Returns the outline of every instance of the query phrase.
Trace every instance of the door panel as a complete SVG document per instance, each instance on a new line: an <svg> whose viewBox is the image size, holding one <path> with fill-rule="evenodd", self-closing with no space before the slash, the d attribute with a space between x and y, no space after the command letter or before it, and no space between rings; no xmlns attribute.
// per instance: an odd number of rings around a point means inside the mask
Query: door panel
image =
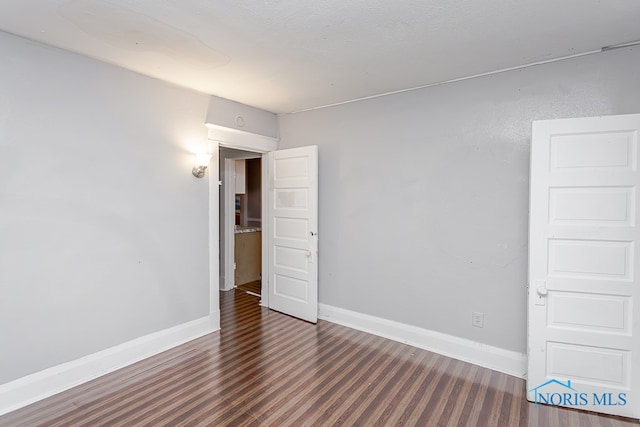
<svg viewBox="0 0 640 427"><path fill-rule="evenodd" d="M269 233L268 248L269 265L268 269L269 291L268 303L270 308L315 323L317 319L317 226L318 222L317 201L318 196L317 175L317 146L269 152L269 185L268 208Z"/></svg>
<svg viewBox="0 0 640 427"><path fill-rule="evenodd" d="M633 187L582 187L578 188L551 188L549 192L550 198L550 225L563 225L610 226L614 225L623 226L631 226L633 221L634 191Z"/></svg>
<svg viewBox="0 0 640 427"><path fill-rule="evenodd" d="M606 331L612 333L619 333L630 334L630 297L571 292L563 292L555 291L548 296L548 316L547 323L548 327L571 329L588 332Z"/></svg>
<svg viewBox="0 0 640 427"><path fill-rule="evenodd" d="M577 132L550 136L551 150L551 169L611 167L616 169L625 168L635 169L636 136L634 131L597 131L593 133Z"/></svg>
<svg viewBox="0 0 640 427"><path fill-rule="evenodd" d="M638 418L640 413L637 391L640 381L640 345L637 334L639 316L637 300L639 296L637 273L640 257L635 247L638 241L636 192L640 177L637 170L639 115L541 121L533 123L531 162L528 334L529 369L527 382L528 398L532 401Z"/></svg>

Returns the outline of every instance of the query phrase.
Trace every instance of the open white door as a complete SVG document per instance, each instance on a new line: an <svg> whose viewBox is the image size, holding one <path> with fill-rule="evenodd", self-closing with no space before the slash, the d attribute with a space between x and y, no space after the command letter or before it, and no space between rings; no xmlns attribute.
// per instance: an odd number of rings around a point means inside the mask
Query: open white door
<svg viewBox="0 0 640 427"><path fill-rule="evenodd" d="M268 152L268 207L266 220L269 221L267 241L268 253L268 304L269 308L315 323L317 319L318 303L317 275L318 271L317 250L318 205L317 146L306 147Z"/></svg>
<svg viewBox="0 0 640 427"><path fill-rule="evenodd" d="M640 398L637 393L640 382L640 282L636 276L640 271L640 248L634 248L639 243L637 190L640 179L638 171L638 133L640 129L640 114L616 116L542 121L534 122L531 155L528 327L528 400L538 402L636 418L640 417Z"/></svg>

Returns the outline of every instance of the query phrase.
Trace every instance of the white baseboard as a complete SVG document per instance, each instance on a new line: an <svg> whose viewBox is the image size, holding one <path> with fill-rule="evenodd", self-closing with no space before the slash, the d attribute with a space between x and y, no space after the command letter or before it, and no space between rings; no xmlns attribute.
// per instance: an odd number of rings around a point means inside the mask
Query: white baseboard
<svg viewBox="0 0 640 427"><path fill-rule="evenodd" d="M527 362L527 356L524 354L433 331L377 317L319 303L319 318L328 321L386 338L467 362L511 375L520 378L526 378Z"/></svg>
<svg viewBox="0 0 640 427"><path fill-rule="evenodd" d="M211 315L201 318L141 337L81 358L40 371L4 384L0 385L0 415L7 413L71 388L174 347L215 331L219 329L219 323L216 319L216 312Z"/></svg>

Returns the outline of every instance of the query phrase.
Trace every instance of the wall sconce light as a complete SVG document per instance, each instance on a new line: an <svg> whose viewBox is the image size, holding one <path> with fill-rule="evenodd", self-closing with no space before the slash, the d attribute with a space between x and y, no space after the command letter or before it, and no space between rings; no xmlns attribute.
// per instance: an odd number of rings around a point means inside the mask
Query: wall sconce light
<svg viewBox="0 0 640 427"><path fill-rule="evenodd" d="M196 166L193 166L192 173L196 178L200 178L204 177L207 168L209 164L211 158L211 154L201 153L196 155Z"/></svg>

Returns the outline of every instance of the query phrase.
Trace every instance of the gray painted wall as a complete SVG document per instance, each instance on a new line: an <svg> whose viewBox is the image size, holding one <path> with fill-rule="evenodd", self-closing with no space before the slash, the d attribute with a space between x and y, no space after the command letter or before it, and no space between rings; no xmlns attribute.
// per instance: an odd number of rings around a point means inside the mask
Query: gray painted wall
<svg viewBox="0 0 640 427"><path fill-rule="evenodd" d="M233 101L213 96L210 97L206 119L207 124L215 125L230 129L234 129L275 138L278 136L278 125L277 116L273 113Z"/></svg>
<svg viewBox="0 0 640 427"><path fill-rule="evenodd" d="M408 324L519 352L526 353L526 305L529 153L532 120L640 112L640 48L627 48L348 104L280 117L281 148L319 144L320 179L319 270L319 302ZM485 312L485 325L482 329L471 327L471 311Z"/></svg>
<svg viewBox="0 0 640 427"><path fill-rule="evenodd" d="M191 174L195 152L206 147L205 118L210 97L185 90L94 60L0 33L0 268L0 384L25 375L161 330L204 316L209 314L208 217L208 180L196 180Z"/></svg>

